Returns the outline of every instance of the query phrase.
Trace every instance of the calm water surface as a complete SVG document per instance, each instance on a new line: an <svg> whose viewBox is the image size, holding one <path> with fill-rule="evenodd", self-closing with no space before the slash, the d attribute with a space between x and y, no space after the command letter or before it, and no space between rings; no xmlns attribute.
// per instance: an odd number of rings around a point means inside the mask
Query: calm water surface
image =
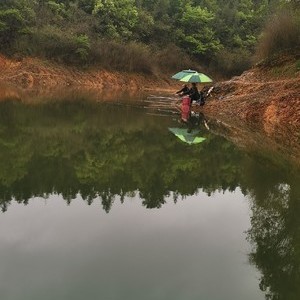
<svg viewBox="0 0 300 300"><path fill-rule="evenodd" d="M18 102L0 102L0 204L3 212L0 216L0 300L57 300L180 299L244 300L267 299L299 299L300 295L300 204L299 169L285 161L272 160L272 155L243 151L225 139L200 126L200 135L207 139L200 144L190 145L179 140L168 128L181 126L172 115L166 117L151 115L134 103L127 105L100 104L87 101L53 101L42 104L26 106Z"/></svg>

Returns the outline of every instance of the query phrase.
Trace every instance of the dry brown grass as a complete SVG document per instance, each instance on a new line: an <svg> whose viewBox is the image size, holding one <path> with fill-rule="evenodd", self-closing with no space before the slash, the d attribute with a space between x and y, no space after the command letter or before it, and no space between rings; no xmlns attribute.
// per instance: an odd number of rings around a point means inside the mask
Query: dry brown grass
<svg viewBox="0 0 300 300"><path fill-rule="evenodd" d="M101 65L101 67L110 70L114 70L132 72L153 73L153 57L150 48L145 45L136 42L124 43L106 40L102 40L94 42L91 52L91 56L93 61L97 64Z"/></svg>
<svg viewBox="0 0 300 300"><path fill-rule="evenodd" d="M267 59L273 55L290 49L294 49L300 46L300 18L299 14L293 13L287 11L283 11L275 15L268 21L263 32L258 44L256 54L256 60Z"/></svg>

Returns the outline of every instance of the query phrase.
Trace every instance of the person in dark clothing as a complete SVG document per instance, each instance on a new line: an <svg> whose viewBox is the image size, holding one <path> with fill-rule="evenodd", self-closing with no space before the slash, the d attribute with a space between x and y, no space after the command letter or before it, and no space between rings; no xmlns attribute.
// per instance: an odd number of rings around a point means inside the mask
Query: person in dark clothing
<svg viewBox="0 0 300 300"><path fill-rule="evenodd" d="M211 94L214 89L215 88L211 86L209 87L210 86L205 86L200 92L200 97L198 101L196 102L201 106L203 106L204 105L206 100Z"/></svg>
<svg viewBox="0 0 300 300"><path fill-rule="evenodd" d="M188 95L190 90L188 86L186 85L188 84L185 84L181 87L183 88L175 93L180 96Z"/></svg>
<svg viewBox="0 0 300 300"><path fill-rule="evenodd" d="M199 93L200 96L198 100L197 99L197 103L201 106L203 106L205 103L205 93L202 89Z"/></svg>
<svg viewBox="0 0 300 300"><path fill-rule="evenodd" d="M198 101L200 98L200 96L196 83L192 83L192 86L190 90L189 91L189 95L191 99L191 101Z"/></svg>

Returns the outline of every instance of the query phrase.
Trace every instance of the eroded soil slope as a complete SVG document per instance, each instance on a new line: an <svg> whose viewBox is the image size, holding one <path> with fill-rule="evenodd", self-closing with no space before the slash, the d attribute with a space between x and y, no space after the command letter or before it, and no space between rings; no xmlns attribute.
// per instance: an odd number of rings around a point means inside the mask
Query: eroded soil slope
<svg viewBox="0 0 300 300"><path fill-rule="evenodd" d="M152 88L159 84L162 85L164 81L154 76L145 76L137 74L132 74L117 72L110 72L93 68L86 70L63 66L56 64L39 60L34 58L27 58L17 61L0 55L0 82L12 84L24 89L44 89L44 90L56 88L68 87L92 89L96 89L100 91L107 89L114 90L136 90Z"/></svg>
<svg viewBox="0 0 300 300"><path fill-rule="evenodd" d="M287 154L300 164L300 82L299 57L292 57L284 56L271 63L259 65L237 77L235 77L228 81L219 83L215 85L214 93L201 110L207 115L220 120L228 127L227 133L235 142L248 148L271 147L282 152L290 152Z"/></svg>

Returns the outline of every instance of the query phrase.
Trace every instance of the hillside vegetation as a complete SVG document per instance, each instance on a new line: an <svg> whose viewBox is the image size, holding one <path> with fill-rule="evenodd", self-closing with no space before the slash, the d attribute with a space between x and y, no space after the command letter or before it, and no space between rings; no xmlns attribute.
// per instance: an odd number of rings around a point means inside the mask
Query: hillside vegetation
<svg viewBox="0 0 300 300"><path fill-rule="evenodd" d="M0 4L0 52L17 58L28 56L54 60L58 62L82 67L97 66L105 69L131 72L156 73L176 70L188 66L216 72L226 76L239 74L250 66L259 41L262 46L258 47L259 58L271 53L270 49L292 47L299 42L299 25L298 0L285 1L281 0L167 0L116 0L112 1L100 0L2 0ZM272 31L278 18L277 11L288 11L285 24L280 23L285 37L293 43L281 43L276 40ZM266 34L262 35L263 27Z"/></svg>

